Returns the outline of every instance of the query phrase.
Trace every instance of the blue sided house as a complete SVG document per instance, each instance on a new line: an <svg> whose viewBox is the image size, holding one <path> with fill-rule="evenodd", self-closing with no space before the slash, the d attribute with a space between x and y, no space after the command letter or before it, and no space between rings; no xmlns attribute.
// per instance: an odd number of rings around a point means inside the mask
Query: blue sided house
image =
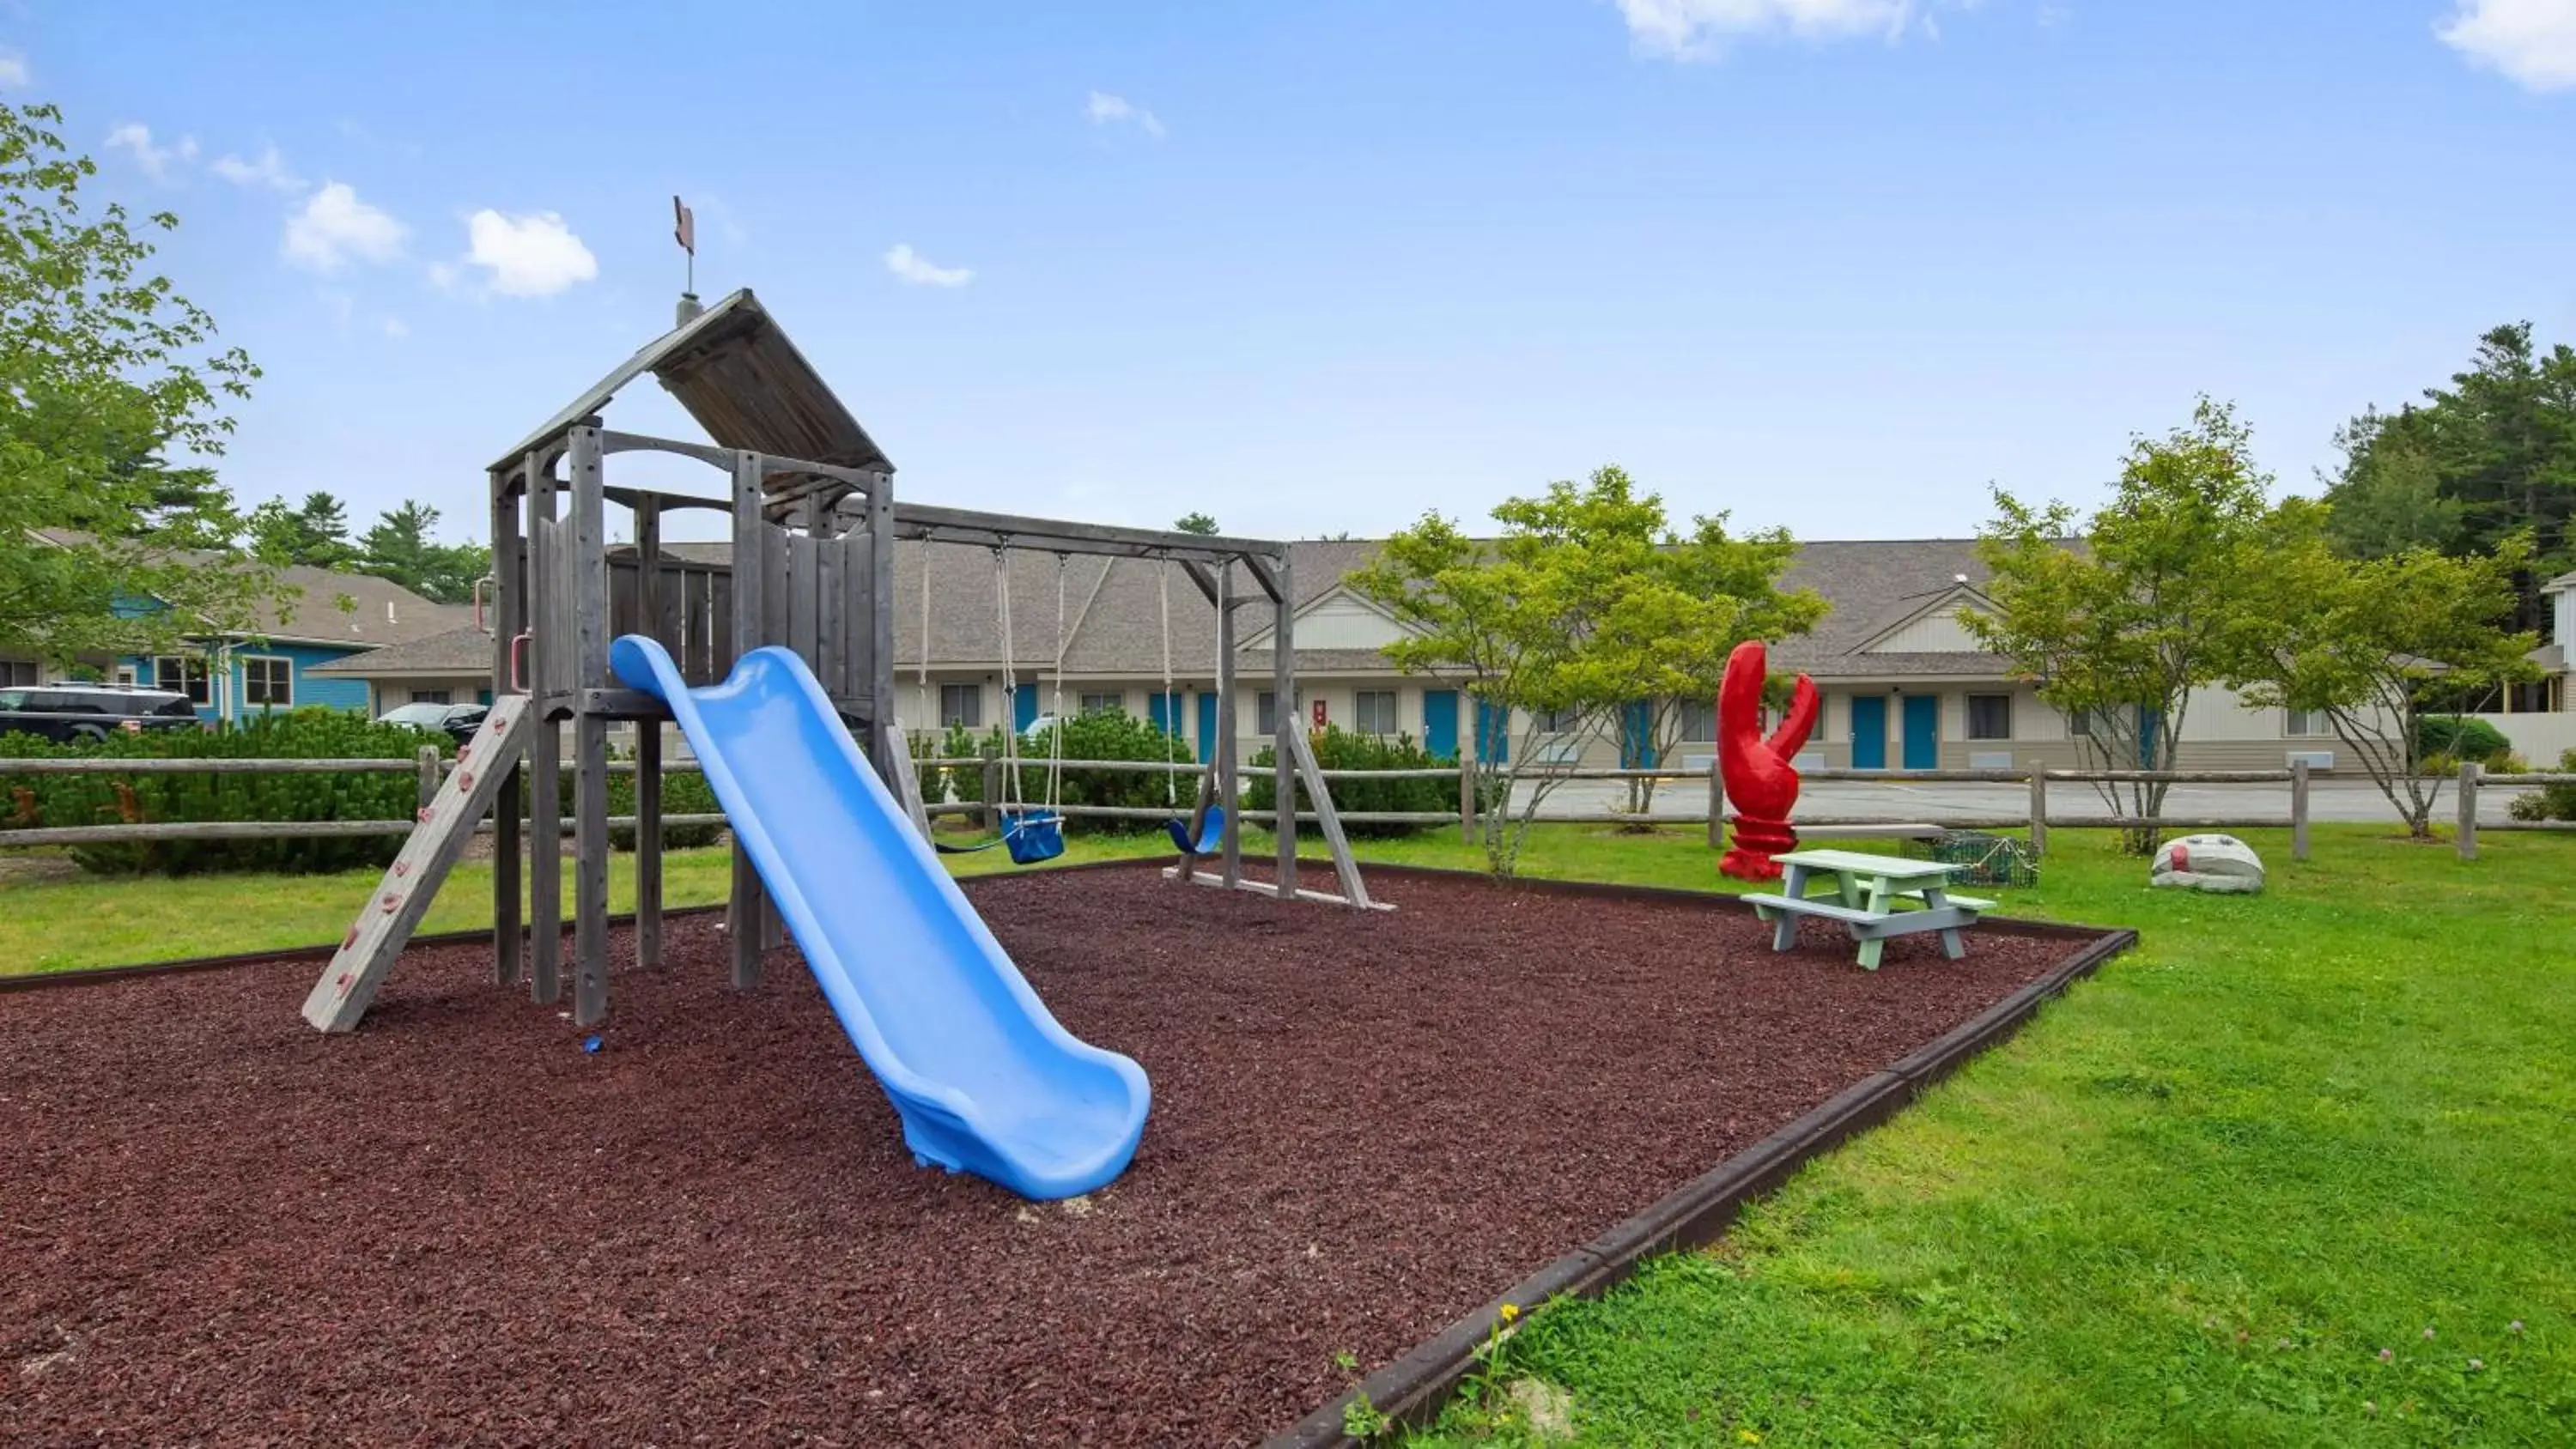
<svg viewBox="0 0 2576 1449"><path fill-rule="evenodd" d="M376 691L365 676L328 668L356 657L465 630L484 638L484 659L489 657L488 637L474 630L469 608L437 604L389 580L296 565L283 571L281 580L300 592L275 608L252 631L191 639L176 653L125 656L114 661L110 673L115 680L187 693L208 722L230 722L265 713L309 706L377 713Z"/></svg>

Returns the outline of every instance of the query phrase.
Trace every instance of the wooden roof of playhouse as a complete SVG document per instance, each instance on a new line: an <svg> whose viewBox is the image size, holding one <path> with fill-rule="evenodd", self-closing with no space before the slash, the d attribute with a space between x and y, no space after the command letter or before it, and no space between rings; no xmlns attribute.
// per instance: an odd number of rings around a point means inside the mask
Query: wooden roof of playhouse
<svg viewBox="0 0 2576 1449"><path fill-rule="evenodd" d="M717 446L889 474L895 466L747 287L734 292L648 344L576 398L492 465L497 471L516 471L529 450L551 446L568 428L599 413L627 383L648 372L674 396ZM806 492L804 475L772 472L763 482L770 492ZM824 490L826 504L844 487Z"/></svg>

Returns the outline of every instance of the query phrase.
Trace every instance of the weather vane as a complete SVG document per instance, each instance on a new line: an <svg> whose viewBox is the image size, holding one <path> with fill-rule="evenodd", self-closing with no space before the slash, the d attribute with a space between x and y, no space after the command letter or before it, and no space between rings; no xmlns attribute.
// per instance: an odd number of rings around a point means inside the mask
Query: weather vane
<svg viewBox="0 0 2576 1449"><path fill-rule="evenodd" d="M676 193L672 198L675 218L674 238L686 255L684 295L694 297L694 257L695 253L694 216L690 209Z"/></svg>

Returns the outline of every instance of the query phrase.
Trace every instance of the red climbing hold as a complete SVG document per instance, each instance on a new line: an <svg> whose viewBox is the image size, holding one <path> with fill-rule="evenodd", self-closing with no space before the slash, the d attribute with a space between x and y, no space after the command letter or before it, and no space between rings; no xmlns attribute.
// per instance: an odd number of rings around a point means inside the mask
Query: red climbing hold
<svg viewBox="0 0 2576 1449"><path fill-rule="evenodd" d="M393 913L398 907L402 898L398 892L387 892L382 899L382 910L386 913Z"/></svg>
<svg viewBox="0 0 2576 1449"><path fill-rule="evenodd" d="M353 973L343 972L336 979L337 994L345 997L351 990L354 984L355 978Z"/></svg>
<svg viewBox="0 0 2576 1449"><path fill-rule="evenodd" d="M433 812L432 808L424 806L417 811L416 818L418 823L425 824L429 823L432 818Z"/></svg>
<svg viewBox="0 0 2576 1449"><path fill-rule="evenodd" d="M470 771L459 770L455 778L457 788L461 790L470 791L473 785L473 777Z"/></svg>
<svg viewBox="0 0 2576 1449"><path fill-rule="evenodd" d="M359 933L358 927L353 924L345 935L340 948L345 951L356 943Z"/></svg>

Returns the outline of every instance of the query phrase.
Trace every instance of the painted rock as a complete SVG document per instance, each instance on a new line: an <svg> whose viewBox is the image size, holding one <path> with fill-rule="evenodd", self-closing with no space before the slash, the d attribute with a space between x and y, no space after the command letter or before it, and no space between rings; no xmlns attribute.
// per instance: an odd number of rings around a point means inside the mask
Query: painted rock
<svg viewBox="0 0 2576 1449"><path fill-rule="evenodd" d="M2258 893L2263 887L2265 870L2257 854L2242 841L2228 835L2202 834L2169 840L2157 849L2151 868L2150 886L2179 888L2218 893Z"/></svg>

